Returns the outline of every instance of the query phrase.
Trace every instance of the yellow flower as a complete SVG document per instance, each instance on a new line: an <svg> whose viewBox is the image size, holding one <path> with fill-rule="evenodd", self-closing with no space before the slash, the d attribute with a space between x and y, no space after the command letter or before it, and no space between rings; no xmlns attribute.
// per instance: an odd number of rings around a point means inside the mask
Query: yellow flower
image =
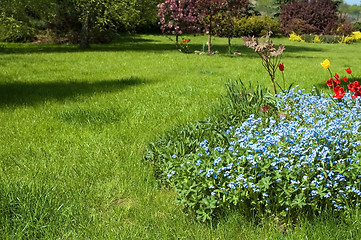
<svg viewBox="0 0 361 240"><path fill-rule="evenodd" d="M327 59L325 59L321 64L323 68L328 69L330 66L330 61Z"/></svg>

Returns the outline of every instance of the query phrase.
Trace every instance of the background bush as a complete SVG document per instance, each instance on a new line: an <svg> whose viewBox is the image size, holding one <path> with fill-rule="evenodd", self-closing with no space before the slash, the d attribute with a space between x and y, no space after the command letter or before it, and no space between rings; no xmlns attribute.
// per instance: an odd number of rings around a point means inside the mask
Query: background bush
<svg viewBox="0 0 361 240"><path fill-rule="evenodd" d="M235 36L241 37L242 36L265 36L270 29L275 35L279 32L280 26L278 22L270 17L266 16L251 16L249 17L244 17L239 19L235 19L234 22L234 28Z"/></svg>
<svg viewBox="0 0 361 240"><path fill-rule="evenodd" d="M12 17L10 17L0 16L0 41L17 42L25 42L34 40L36 31L36 29L25 24L21 21L17 20Z"/></svg>
<svg viewBox="0 0 361 240"><path fill-rule="evenodd" d="M283 5L281 8L280 21L282 30L287 34L294 32L297 34L335 34L339 31L338 35L346 35L351 34L352 30L354 30L351 24L347 23L346 20L341 18L337 12L338 4L331 0L312 0L310 1L305 0L297 1L293 3Z"/></svg>

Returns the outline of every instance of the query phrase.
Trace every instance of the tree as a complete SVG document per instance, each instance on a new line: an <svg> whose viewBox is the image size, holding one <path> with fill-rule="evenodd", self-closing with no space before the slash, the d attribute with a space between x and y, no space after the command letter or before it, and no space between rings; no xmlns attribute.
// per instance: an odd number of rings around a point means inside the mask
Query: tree
<svg viewBox="0 0 361 240"><path fill-rule="evenodd" d="M166 0L158 5L158 15L160 19L159 23L161 26L161 31L164 33L170 33L176 36L176 45L178 48L178 37L183 33L196 33L200 32L200 28L198 23L198 16L196 10L197 0Z"/></svg>
<svg viewBox="0 0 361 240"><path fill-rule="evenodd" d="M217 22L216 20L217 20L216 16L221 13L227 10L227 0L198 0L197 2L197 6L196 6L198 18L203 30L208 34L208 43L207 41L208 49L208 54L209 54L213 53L211 52L212 42L211 44L213 30L216 26Z"/></svg>
<svg viewBox="0 0 361 240"><path fill-rule="evenodd" d="M217 36L222 37L227 37L228 41L229 55L231 52L231 39L236 36L235 35L235 21L240 18L248 15L249 14L249 10L251 9L249 0L227 0L226 2L227 6L225 10L217 15L215 17L215 22L217 23L214 29L214 32Z"/></svg>
<svg viewBox="0 0 361 240"><path fill-rule="evenodd" d="M298 0L271 0L270 8L271 8L273 18L274 17L279 17L279 16L281 12L281 7L286 4L290 4L295 2Z"/></svg>
<svg viewBox="0 0 361 240"><path fill-rule="evenodd" d="M117 22L126 26L137 19L140 13L136 9L137 0L75 0L75 5L78 12L79 20L81 23L80 46L84 48L89 47L89 33L91 28L98 28L101 30L103 30L116 27Z"/></svg>

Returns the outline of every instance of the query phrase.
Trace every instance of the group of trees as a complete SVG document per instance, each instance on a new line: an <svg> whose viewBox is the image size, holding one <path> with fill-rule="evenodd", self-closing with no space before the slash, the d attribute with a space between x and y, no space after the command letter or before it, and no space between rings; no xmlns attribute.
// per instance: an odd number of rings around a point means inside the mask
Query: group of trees
<svg viewBox="0 0 361 240"><path fill-rule="evenodd" d="M172 34L176 35L176 41L178 45L178 36L184 33L208 33L208 53L211 53L211 39L212 35L228 38L230 47L231 38L244 36L251 33L255 35L256 31L248 31L244 30L247 22L251 22L254 30L260 23L264 25L260 28L272 30L277 29L270 18L265 21L260 20L255 15L254 7L249 0L165 0L158 5L159 24L163 33ZM342 1L340 0L271 0L270 8L272 8L273 17L279 19L281 29L287 34L293 32L300 34L323 34L346 35L350 34L355 28L338 12L338 8Z"/></svg>
<svg viewBox="0 0 361 240"><path fill-rule="evenodd" d="M250 34L257 35L265 29L275 30L277 27L274 19L279 20L283 31L287 33L294 31L300 33L334 33L338 28L339 34L343 34L353 29L338 12L339 6L346 9L341 0L202 0L0 0L0 41L34 41L39 36L47 36L58 42L80 43L82 47L88 47L89 41L103 43L112 40L112 33L119 32L141 30L159 29L158 22L162 32L166 34L173 34L177 37L183 33L208 33L208 52L211 52L212 35L229 38L229 47L232 38ZM259 19L260 12L270 15ZM360 16L354 13L354 19Z"/></svg>
<svg viewBox="0 0 361 240"><path fill-rule="evenodd" d="M156 26L157 20L157 5L160 0L0 0L0 41L30 41L34 40L36 35L45 31L49 32L57 39L64 39L70 42L80 42L82 47L87 47L90 40L97 42L105 42L109 40L111 33L121 31L131 31L140 28L144 28Z"/></svg>
<svg viewBox="0 0 361 240"><path fill-rule="evenodd" d="M160 21L161 29L163 33L171 33L176 35L176 44L178 44L178 36L184 33L208 33L208 53L211 53L212 39L212 35L215 34L222 37L226 37L230 40L234 35L234 20L251 14L252 10L252 6L248 0L166 0L158 5Z"/></svg>

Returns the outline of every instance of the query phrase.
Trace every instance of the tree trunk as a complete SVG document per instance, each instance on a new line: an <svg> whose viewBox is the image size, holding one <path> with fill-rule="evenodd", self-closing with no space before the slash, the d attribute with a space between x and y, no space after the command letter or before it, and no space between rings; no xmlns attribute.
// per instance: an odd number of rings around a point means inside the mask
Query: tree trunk
<svg viewBox="0 0 361 240"><path fill-rule="evenodd" d="M80 47L83 48L88 48L90 47L89 42L89 16L87 13L85 17L84 15L84 18L82 22L81 34L80 35Z"/></svg>
<svg viewBox="0 0 361 240"><path fill-rule="evenodd" d="M176 34L176 49L178 49L179 45L179 36L180 35Z"/></svg>
<svg viewBox="0 0 361 240"><path fill-rule="evenodd" d="M229 54L231 54L231 37L228 37L228 46Z"/></svg>
<svg viewBox="0 0 361 240"><path fill-rule="evenodd" d="M208 42L208 54L211 55L212 51L211 53L211 49L212 43L211 45L212 30L212 19L213 21L212 16L211 14L209 21L209 27L208 31L209 29Z"/></svg>
<svg viewBox="0 0 361 240"><path fill-rule="evenodd" d="M211 45L212 47L211 42L211 37L212 37L211 33L211 29L209 30L208 41L208 53L210 56L211 52Z"/></svg>

